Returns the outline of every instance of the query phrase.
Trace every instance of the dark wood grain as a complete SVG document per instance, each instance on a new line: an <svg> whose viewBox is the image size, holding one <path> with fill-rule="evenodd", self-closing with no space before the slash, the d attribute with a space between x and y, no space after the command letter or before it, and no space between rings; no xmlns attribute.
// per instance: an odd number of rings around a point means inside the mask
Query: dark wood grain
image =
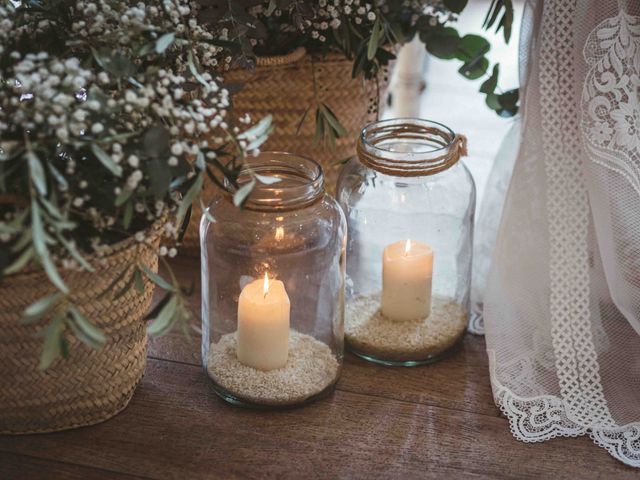
<svg viewBox="0 0 640 480"><path fill-rule="evenodd" d="M416 368L387 368L370 364L348 354L336 393L307 407L281 412L260 412L229 406L216 396L200 364L198 336L190 343L177 333L151 342L147 372L129 407L114 419L96 426L53 434L16 437L0 436L0 478L126 478L136 476L156 479L255 478L559 478L637 478L637 472L620 464L586 438L557 440L535 445L517 442L511 435L507 420L501 417L493 403L482 337L468 336L457 354L435 365ZM198 274L196 261L176 262L180 275ZM194 298L194 310L198 310L199 298Z"/></svg>

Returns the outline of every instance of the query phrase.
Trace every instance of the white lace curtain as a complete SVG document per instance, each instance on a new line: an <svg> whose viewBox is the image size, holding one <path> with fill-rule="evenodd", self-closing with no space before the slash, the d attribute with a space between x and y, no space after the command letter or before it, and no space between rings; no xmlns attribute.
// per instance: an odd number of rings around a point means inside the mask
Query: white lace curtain
<svg viewBox="0 0 640 480"><path fill-rule="evenodd" d="M559 436L590 435L595 442L624 463L640 468L640 0L527 0L521 38L521 124L507 140L497 164L478 225L474 306L483 313L495 401L509 418L514 436L525 442L539 442ZM474 328L483 329L479 316ZM506 195L501 217L499 206Z"/></svg>

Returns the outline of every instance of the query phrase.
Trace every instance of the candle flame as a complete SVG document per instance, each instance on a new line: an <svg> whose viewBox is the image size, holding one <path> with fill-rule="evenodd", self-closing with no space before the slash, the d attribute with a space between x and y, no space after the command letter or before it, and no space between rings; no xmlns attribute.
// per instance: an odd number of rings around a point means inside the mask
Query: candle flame
<svg viewBox="0 0 640 480"><path fill-rule="evenodd" d="M284 237L284 228L281 226L280 226L276 228L275 235L275 239L278 240L278 241L283 239Z"/></svg>
<svg viewBox="0 0 640 480"><path fill-rule="evenodd" d="M411 240L409 239L407 239L405 245L404 255L407 256L409 253L411 249Z"/></svg>
<svg viewBox="0 0 640 480"><path fill-rule="evenodd" d="M267 272L265 272L264 278L263 289L263 293L265 299L266 297L269 292L269 282Z"/></svg>

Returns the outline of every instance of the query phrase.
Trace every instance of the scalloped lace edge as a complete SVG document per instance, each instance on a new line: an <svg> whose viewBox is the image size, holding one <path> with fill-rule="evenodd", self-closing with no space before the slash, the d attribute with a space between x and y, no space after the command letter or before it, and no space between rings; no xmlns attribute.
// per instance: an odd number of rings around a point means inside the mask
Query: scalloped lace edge
<svg viewBox="0 0 640 480"><path fill-rule="evenodd" d="M640 422L634 422L621 426L585 427L578 424L569 419L564 401L559 397L552 395L544 395L527 398L517 395L498 381L492 367L491 376L491 382L494 395L494 401L504 415L508 418L511 432L517 440L527 443L536 443L550 440L557 437L576 437L587 435L593 440L595 444L607 450L612 456L625 464L640 469Z"/></svg>

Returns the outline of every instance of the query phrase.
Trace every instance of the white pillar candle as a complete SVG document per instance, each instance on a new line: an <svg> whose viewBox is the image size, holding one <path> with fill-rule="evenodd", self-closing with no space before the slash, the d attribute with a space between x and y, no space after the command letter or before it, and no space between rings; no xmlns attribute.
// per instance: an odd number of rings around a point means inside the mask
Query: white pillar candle
<svg viewBox="0 0 640 480"><path fill-rule="evenodd" d="M389 244L383 251L383 267L382 314L392 320L414 320L428 317L431 309L433 254L432 248L426 243L409 240Z"/></svg>
<svg viewBox="0 0 640 480"><path fill-rule="evenodd" d="M240 294L238 306L238 322L236 354L239 361L245 365L261 370L266 371L284 367L287 361L288 355L290 316L290 301L282 281L274 280L269 280L266 272L264 279L256 280L245 286Z"/></svg>

